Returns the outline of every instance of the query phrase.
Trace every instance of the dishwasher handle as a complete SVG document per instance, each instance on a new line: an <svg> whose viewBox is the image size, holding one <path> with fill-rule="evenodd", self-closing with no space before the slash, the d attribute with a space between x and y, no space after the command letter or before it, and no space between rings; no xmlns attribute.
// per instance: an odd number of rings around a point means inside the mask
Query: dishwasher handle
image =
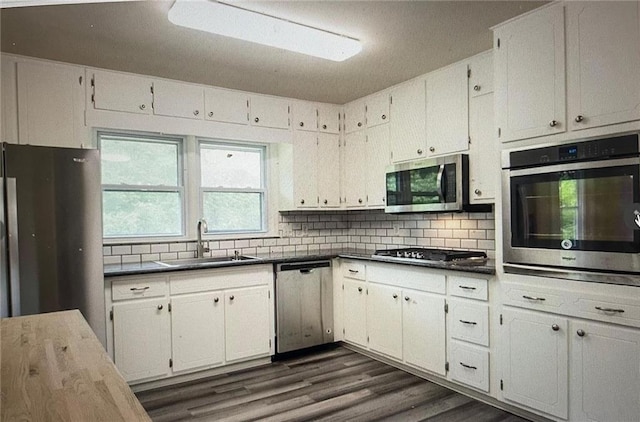
<svg viewBox="0 0 640 422"><path fill-rule="evenodd" d="M306 262L286 264L279 264L277 267L277 272L294 271L298 271L303 274L308 274L314 271L312 269L321 268L331 268L331 262L327 260L328 261L322 261Z"/></svg>

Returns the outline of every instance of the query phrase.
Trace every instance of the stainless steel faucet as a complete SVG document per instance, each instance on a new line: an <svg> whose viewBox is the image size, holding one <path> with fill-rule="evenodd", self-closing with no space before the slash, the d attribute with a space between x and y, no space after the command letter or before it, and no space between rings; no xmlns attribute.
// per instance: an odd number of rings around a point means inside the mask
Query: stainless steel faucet
<svg viewBox="0 0 640 422"><path fill-rule="evenodd" d="M203 258L205 252L209 252L210 250L209 248L204 246L204 242L202 240L202 233L204 230L205 234L208 230L207 223L205 219L199 219L197 223L197 258Z"/></svg>

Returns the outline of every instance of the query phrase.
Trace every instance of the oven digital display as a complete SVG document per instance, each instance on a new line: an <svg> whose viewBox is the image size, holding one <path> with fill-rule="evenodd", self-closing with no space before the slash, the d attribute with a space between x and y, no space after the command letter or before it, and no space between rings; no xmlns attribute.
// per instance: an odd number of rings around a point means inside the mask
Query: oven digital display
<svg viewBox="0 0 640 422"><path fill-rule="evenodd" d="M559 148L559 156L560 160L566 160L577 159L578 157L578 148L575 144L571 146L563 147Z"/></svg>

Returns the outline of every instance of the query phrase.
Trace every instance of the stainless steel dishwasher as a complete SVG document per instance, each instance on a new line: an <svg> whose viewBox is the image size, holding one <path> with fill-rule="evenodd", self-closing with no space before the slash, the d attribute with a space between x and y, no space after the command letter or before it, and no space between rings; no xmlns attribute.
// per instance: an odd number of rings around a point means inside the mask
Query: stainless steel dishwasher
<svg viewBox="0 0 640 422"><path fill-rule="evenodd" d="M283 353L333 342L333 286L330 260L282 264L277 265L276 274L276 318L277 322L276 353Z"/></svg>

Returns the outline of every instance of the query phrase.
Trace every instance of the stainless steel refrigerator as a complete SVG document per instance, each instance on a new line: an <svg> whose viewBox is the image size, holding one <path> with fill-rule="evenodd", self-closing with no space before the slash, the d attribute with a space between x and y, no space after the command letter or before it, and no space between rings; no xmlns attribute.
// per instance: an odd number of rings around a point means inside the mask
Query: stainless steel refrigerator
<svg viewBox="0 0 640 422"><path fill-rule="evenodd" d="M25 315L71 309L79 309L103 344L106 340L102 246L101 181L99 152L95 150L43 147L3 143L1 160L0 231L0 313L2 317Z"/></svg>

